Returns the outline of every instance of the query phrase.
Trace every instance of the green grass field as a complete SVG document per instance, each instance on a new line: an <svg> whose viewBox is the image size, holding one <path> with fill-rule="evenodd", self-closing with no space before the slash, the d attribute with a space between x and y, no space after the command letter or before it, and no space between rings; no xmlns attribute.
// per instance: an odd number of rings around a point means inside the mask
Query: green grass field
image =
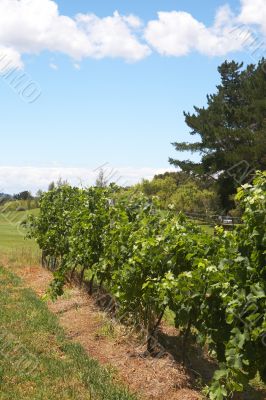
<svg viewBox="0 0 266 400"><path fill-rule="evenodd" d="M20 211L0 212L0 252L8 252L16 250L25 250L23 249L32 250L37 250L37 244L32 240L25 240L25 230L21 224L26 219L29 214L34 214L35 216L38 212L38 208L34 210L26 211Z"/></svg>

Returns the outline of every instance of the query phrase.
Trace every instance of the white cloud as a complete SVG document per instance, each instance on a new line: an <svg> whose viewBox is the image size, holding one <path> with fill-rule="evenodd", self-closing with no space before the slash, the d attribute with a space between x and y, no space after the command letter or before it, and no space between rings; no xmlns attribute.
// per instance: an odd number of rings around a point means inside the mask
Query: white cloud
<svg viewBox="0 0 266 400"><path fill-rule="evenodd" d="M149 22L145 33L145 37L149 44L153 46L160 54L178 56L186 55L190 50L193 45L194 38L203 27L204 26L194 19L189 13L173 11L171 12L158 12L158 20L151 21Z"/></svg>
<svg viewBox="0 0 266 400"><path fill-rule="evenodd" d="M122 17L117 11L110 17L102 18L102 19L92 14L77 14L77 21L79 28L86 33L90 41L93 45L93 56L96 58L102 58L107 56L115 58L116 57L121 57L131 61L138 61L150 54L150 50L148 46L141 43L138 40L131 32L131 28L141 28L141 21L136 17L132 16Z"/></svg>
<svg viewBox="0 0 266 400"><path fill-rule="evenodd" d="M87 186L95 183L99 170L87 168L57 167L28 167L0 166L0 192L9 193L13 194L25 190L29 190L34 193L39 189L45 190L52 181L57 181L60 177L74 185L79 185ZM121 167L117 168L106 165L103 168L110 182L115 182L120 185L127 186L138 182L144 178L150 179L156 174L162 173L166 171L166 169L158 168L143 168ZM171 168L167 170L175 170Z"/></svg>
<svg viewBox="0 0 266 400"><path fill-rule="evenodd" d="M241 3L242 7L241 12L238 18L240 23L248 24L252 24L259 25L260 28L262 32L266 35L266 1L264 0L241 0Z"/></svg>
<svg viewBox="0 0 266 400"><path fill-rule="evenodd" d="M105 18L99 18L92 14L87 15L81 14L73 18L59 14L58 6L53 0L0 0L0 44L21 54L28 53L37 54L45 50L63 53L79 61L86 57L102 58L105 57L120 57L130 61L137 61L149 55L150 51L146 44L142 44L135 33L135 30L139 28L141 24L140 20L136 17L131 15L124 17L117 12L112 16Z"/></svg>
<svg viewBox="0 0 266 400"><path fill-rule="evenodd" d="M193 51L212 56L224 56L231 52L242 51L247 44L241 35L241 24L258 29L266 35L266 0L240 0L240 11L238 15L234 14L228 5L221 7L217 10L212 26L207 26L187 12L182 11L158 12L158 18L150 21L144 27L139 17L130 14L125 16L116 11L113 15L101 18L93 14L78 14L73 17L60 14L56 0L0 0L0 52L5 51L16 67L21 68L23 64L21 57L25 54L38 54L43 51L57 52L65 54L72 58L75 64L88 57L99 59L107 57L114 58L121 58L131 62L142 60L150 54L152 48L160 54L167 56L183 56Z"/></svg>
<svg viewBox="0 0 266 400"><path fill-rule="evenodd" d="M244 45L240 35L232 34L232 30L236 27L235 19L229 6L224 6L218 10L215 18L214 25L209 28L197 20L190 14L182 11L162 12L158 12L158 19L149 22L145 31L145 37L148 43L157 51L162 55L171 56L184 56L194 50L202 54L213 56L222 56L228 54L229 52L242 50Z"/></svg>

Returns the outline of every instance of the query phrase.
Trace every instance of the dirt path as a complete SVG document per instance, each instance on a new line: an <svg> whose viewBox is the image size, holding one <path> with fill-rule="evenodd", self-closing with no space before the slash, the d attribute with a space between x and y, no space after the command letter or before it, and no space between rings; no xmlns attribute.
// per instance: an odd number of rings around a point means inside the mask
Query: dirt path
<svg viewBox="0 0 266 400"><path fill-rule="evenodd" d="M119 324L113 324L111 320L106 313L100 311L93 299L88 296L85 291L76 287L68 287L63 297L59 299L54 303L48 302L49 309L57 315L67 335L71 340L79 342L86 350L90 356L96 359L101 363L112 367L118 372L118 376L132 391L140 394L143 399L156 400L197 400L202 398L198 392L192 388L190 378L182 366L167 356L159 359L145 358L138 356L144 351L140 343ZM15 268L16 273L23 279L26 285L34 290L39 296L43 296L51 279L51 273L40 267Z"/></svg>

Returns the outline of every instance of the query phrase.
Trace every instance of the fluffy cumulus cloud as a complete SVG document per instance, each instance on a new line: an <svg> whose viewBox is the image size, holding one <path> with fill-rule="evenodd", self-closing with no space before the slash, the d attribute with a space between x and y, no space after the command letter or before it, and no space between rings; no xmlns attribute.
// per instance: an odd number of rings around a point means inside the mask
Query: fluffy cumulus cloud
<svg viewBox="0 0 266 400"><path fill-rule="evenodd" d="M236 34L237 27L235 19L229 7L225 6L218 10L213 26L208 28L203 23L198 21L190 14L182 11L162 12L158 12L158 19L149 22L145 32L145 38L150 45L162 55L173 56L184 56L194 50L202 54L214 56L221 56L230 52L242 50L243 46L243 41L240 35Z"/></svg>
<svg viewBox="0 0 266 400"><path fill-rule="evenodd" d="M44 50L64 53L76 60L80 60L86 57L102 58L105 57L120 57L130 61L137 61L147 56L150 52L149 47L141 42L136 34L141 24L140 20L134 16L121 16L117 11L113 15L102 19L92 14L87 15L79 14L74 19L64 15L60 15L57 4L51 0L0 0L0 45L6 50L16 52L19 54L30 53L37 54Z"/></svg>
<svg viewBox="0 0 266 400"><path fill-rule="evenodd" d="M110 17L100 18L92 14L86 15L82 14L78 14L76 20L77 18L78 27L86 34L89 39L90 43L92 43L93 51L92 55L96 58L102 58L108 56L115 58L116 57L122 57L128 60L137 61L146 57L150 52L149 47L139 42L137 38L131 33L134 29L138 30L142 26L140 19L132 15L126 17L122 16L117 11Z"/></svg>
<svg viewBox="0 0 266 400"><path fill-rule="evenodd" d="M162 55L171 56L182 56L186 55L192 51L196 51L202 54L212 56L224 56L230 52L241 51L248 45L252 43L257 36L256 27L259 27L260 31L266 35L266 0L240 0L241 9L240 14L236 15L228 5L223 6L218 9L212 26L208 27L196 19L190 14L182 11L158 12L158 18L149 22L145 30L145 37L148 44L154 49Z"/></svg>
<svg viewBox="0 0 266 400"><path fill-rule="evenodd" d="M247 43L243 39L243 25L266 35L266 0L240 0L240 11L237 16L228 5L219 8L211 26L207 26L192 15L181 10L165 12L159 10L157 19L149 21L144 26L138 16L132 15L122 15L116 11L113 15L100 18L94 14L78 14L73 17L60 14L58 6L55 0L0 0L0 61L4 54L15 67L22 68L22 54L38 54L43 51L58 52L65 54L73 59L76 66L80 61L87 57L99 59L106 57L123 59L132 62L141 60L150 55L152 50L167 56L183 56L193 51L206 55L217 56L223 56L231 52L243 50Z"/></svg>
<svg viewBox="0 0 266 400"><path fill-rule="evenodd" d="M266 1L264 0L241 0L242 9L238 19L241 23L246 24L251 24L258 25L263 33L266 35Z"/></svg>
<svg viewBox="0 0 266 400"><path fill-rule="evenodd" d="M0 166L0 192L13 194L25 190L29 190L34 193L39 189L46 190L49 184L53 181L57 182L61 178L67 181L73 185L81 186L85 186L94 184L99 173L99 168L96 169L72 167L26 167L4 166ZM106 179L110 182L114 182L122 186L131 185L140 181L144 178L147 179L152 179L153 176L157 174L164 173L165 169L146 167L142 168L122 167L118 168L108 165L104 165L103 168Z"/></svg>

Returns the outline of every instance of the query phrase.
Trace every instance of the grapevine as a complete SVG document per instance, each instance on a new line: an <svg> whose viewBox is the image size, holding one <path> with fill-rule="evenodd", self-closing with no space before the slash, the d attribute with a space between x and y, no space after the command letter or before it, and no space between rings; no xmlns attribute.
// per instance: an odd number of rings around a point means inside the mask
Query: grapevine
<svg viewBox="0 0 266 400"><path fill-rule="evenodd" d="M81 274L81 280L90 280L90 292L94 283L104 287L116 300L119 305L119 312L147 331L148 352L153 353L152 339L167 307L174 313L176 326L183 332L183 354L185 358L187 339L192 333L203 347L207 345L210 352L215 355L219 366L205 392L212 400L228 399L236 392L241 392L258 373L262 381L266 382L266 236L266 172L258 172L252 185L245 185L239 189L236 199L243 208L243 223L230 233L217 226L214 236L207 234L182 214L177 215L160 209L155 199L151 200L142 195L135 195L113 185L107 188L97 188L81 189L64 186L44 194L40 203L40 215L29 220L29 235L35 238L43 252L45 259L53 260L54 278L50 291L53 296L61 295L69 274L77 268Z"/></svg>

